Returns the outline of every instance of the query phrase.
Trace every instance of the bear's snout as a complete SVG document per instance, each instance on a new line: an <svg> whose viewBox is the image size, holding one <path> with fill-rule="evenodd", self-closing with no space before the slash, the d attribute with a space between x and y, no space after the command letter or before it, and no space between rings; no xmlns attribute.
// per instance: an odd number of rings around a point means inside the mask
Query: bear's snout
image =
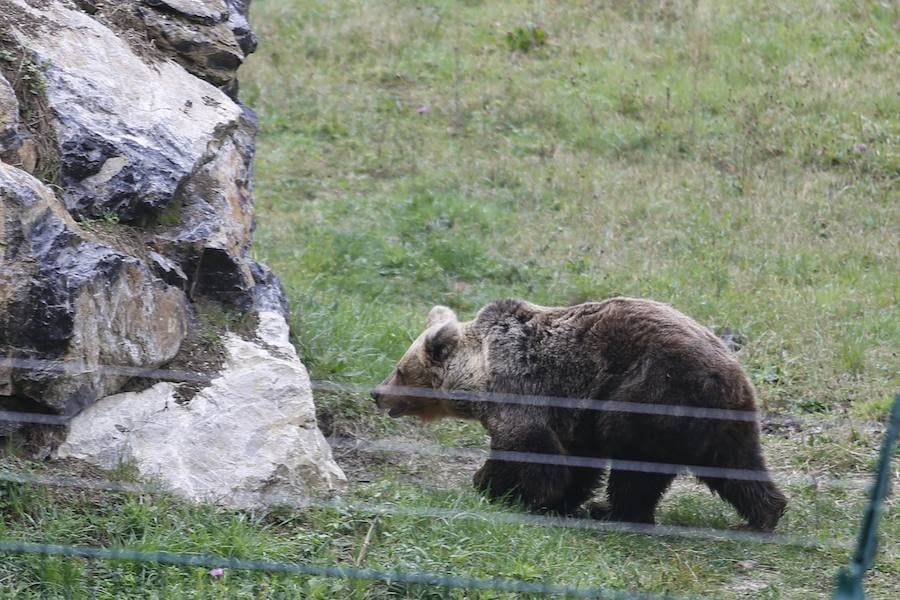
<svg viewBox="0 0 900 600"><path fill-rule="evenodd" d="M395 401L395 399L390 392L390 386L383 384L374 387L370 393L370 395L378 408L391 408Z"/></svg>
<svg viewBox="0 0 900 600"><path fill-rule="evenodd" d="M380 402L384 395L381 390L381 386L372 389L370 395L373 400L380 409L382 404Z"/></svg>
<svg viewBox="0 0 900 600"><path fill-rule="evenodd" d="M410 408L407 401L403 398L395 393L391 393L391 386L383 384L375 387L370 394L375 402L377 408L382 409L389 409L389 417L398 417L408 414Z"/></svg>

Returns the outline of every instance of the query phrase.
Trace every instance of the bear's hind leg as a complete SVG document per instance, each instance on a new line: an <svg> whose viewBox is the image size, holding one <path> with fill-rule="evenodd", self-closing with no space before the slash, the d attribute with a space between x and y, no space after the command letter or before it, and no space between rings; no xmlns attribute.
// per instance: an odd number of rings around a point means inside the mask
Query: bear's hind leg
<svg viewBox="0 0 900 600"><path fill-rule="evenodd" d="M715 493L731 504L746 521L751 529L764 532L772 532L784 512L787 505L787 499L771 480L746 480L700 477L699 479L704 483Z"/></svg>
<svg viewBox="0 0 900 600"><path fill-rule="evenodd" d="M602 516L608 520L655 524L655 509L674 478L674 475L621 470L614 469L610 472L606 491L609 504L607 514Z"/></svg>
<svg viewBox="0 0 900 600"><path fill-rule="evenodd" d="M569 469L570 475L570 480L565 494L564 501L561 505L559 512L563 514L571 514L576 512L586 502L592 498L602 478L606 471L604 469L585 467L572 467Z"/></svg>
<svg viewBox="0 0 900 600"><path fill-rule="evenodd" d="M751 529L766 532L772 531L785 511L788 501L772 480L766 467L756 429L748 429L743 444L734 443L735 447L743 449L741 453L725 458L721 457L714 463L716 467L738 469L745 478L739 479L730 479L719 477L697 477L712 491L731 504L746 521Z"/></svg>

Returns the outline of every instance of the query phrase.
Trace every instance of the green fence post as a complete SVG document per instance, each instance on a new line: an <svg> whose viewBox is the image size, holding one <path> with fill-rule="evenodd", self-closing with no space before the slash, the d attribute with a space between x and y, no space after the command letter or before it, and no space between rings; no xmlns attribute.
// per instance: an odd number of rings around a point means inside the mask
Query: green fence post
<svg viewBox="0 0 900 600"><path fill-rule="evenodd" d="M842 568L838 574L833 600L865 600L866 596L863 587L863 577L874 561L877 545L877 532L878 522L882 509L882 503L889 491L891 457L900 429L900 394L896 394L887 425L887 430L884 437L874 482L864 517L852 563L849 567Z"/></svg>

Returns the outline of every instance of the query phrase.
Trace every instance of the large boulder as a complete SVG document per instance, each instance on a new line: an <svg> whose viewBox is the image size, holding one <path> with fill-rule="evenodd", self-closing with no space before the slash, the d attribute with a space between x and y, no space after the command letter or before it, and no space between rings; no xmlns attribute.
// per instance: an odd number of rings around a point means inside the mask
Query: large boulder
<svg viewBox="0 0 900 600"><path fill-rule="evenodd" d="M279 313L261 312L254 342L230 334L225 341L227 357L221 372L188 402L181 402L176 383L162 382L142 392L123 393L103 399L73 419L66 442L58 448L58 457L82 459L110 470L122 464L134 465L143 475L156 479L168 489L190 500L213 501L232 507L247 508L282 503L284 498L300 499L312 492L332 491L345 479L316 423L309 379L288 339L288 327Z"/></svg>

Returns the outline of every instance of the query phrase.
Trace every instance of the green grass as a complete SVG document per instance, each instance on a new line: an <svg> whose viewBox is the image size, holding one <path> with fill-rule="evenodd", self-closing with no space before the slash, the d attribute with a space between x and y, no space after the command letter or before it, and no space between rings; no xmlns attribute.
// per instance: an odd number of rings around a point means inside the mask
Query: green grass
<svg viewBox="0 0 900 600"><path fill-rule="evenodd" d="M424 571L487 579L497 577L536 582L563 582L574 585L735 597L750 589L772 598L822 597L830 587L834 567L847 561L847 552L616 533L605 533L492 522L490 516L508 514L512 509L487 503L469 490L437 491L387 476L379 482L351 490L346 500L398 507L423 506L451 509L455 517L433 518L400 515L374 516L363 511L324 508L299 511L284 508L262 513L231 512L209 507L188 506L164 495L121 494L22 484L0 484L0 503L6 515L0 538L29 542L120 547L149 552L158 550L302 564L356 566L369 534L363 566L385 570ZM125 561L9 555L0 565L0 597L198 598L229 597L378 598L512 598L511 594L448 591L425 586L271 574L227 569L223 579L209 577L209 567L184 567ZM799 489L794 489L794 505L785 527L794 535L816 535L837 539L851 538L863 503L860 491ZM734 521L722 504L696 486L683 486L665 502L663 524L725 527ZM869 579L874 598L886 597L900 571L897 564L883 563Z"/></svg>
<svg viewBox="0 0 900 600"><path fill-rule="evenodd" d="M551 305L624 294L665 300L709 326L736 329L744 342L738 356L752 377L766 412L806 415L814 424L764 437L769 460L777 471L863 478L872 470L886 408L900 383L897 367L900 282L900 79L897 5L872 1L722 2L450 2L253 0L252 20L262 45L241 72L243 98L260 113L254 255L280 274L290 298L295 341L314 378L369 385L380 381L419 331L432 304L448 304L468 319L488 301L512 295ZM850 560L847 551L616 534L486 522L478 519L381 516L360 566L720 597L819 598L828 596L836 569ZM252 514L186 506L163 496L69 493L20 484L3 484L1 539L104 545L353 566L374 518L363 512L319 509ZM469 598L513 597L493 593L232 571L215 581L203 569L9 555L0 567L0 596L150 597ZM350 473L366 472L344 492L348 500L508 514L516 509L487 505L466 483L474 468L421 457L366 457L338 454ZM324 393L316 397L320 416L334 434L399 438L483 448L484 436L476 424L444 423L428 429L378 416L364 394ZM864 504L865 490L794 486L781 533L853 540ZM683 486L668 496L659 516L664 524L727 527L739 521L726 505L696 486ZM893 499L883 518L881 554L867 582L872 598L895 598L900 592L900 519ZM547 33L543 44L511 44L534 27ZM846 415L856 420L835 428L824 423Z"/></svg>
<svg viewBox="0 0 900 600"><path fill-rule="evenodd" d="M522 296L541 303L560 304L618 294L649 296L671 303L707 324L737 328L748 340L741 357L757 378L763 405L772 409L802 410L799 398L814 396L830 411L852 409L857 402L889 396L896 383L898 216L897 178L900 173L900 82L890 66L899 57L894 11L875 3L796 3L781 9L758 3L671 3L663 10L626 2L559 9L551 3L259 3L254 22L265 44L244 71L244 95L262 118L258 168L256 255L282 275L295 309L294 329L305 360L316 377L369 383L383 377L435 303L447 303L469 318L482 304L502 296ZM533 22L550 33L546 46L511 55L504 35ZM780 375L768 383L761 374L769 370Z"/></svg>

